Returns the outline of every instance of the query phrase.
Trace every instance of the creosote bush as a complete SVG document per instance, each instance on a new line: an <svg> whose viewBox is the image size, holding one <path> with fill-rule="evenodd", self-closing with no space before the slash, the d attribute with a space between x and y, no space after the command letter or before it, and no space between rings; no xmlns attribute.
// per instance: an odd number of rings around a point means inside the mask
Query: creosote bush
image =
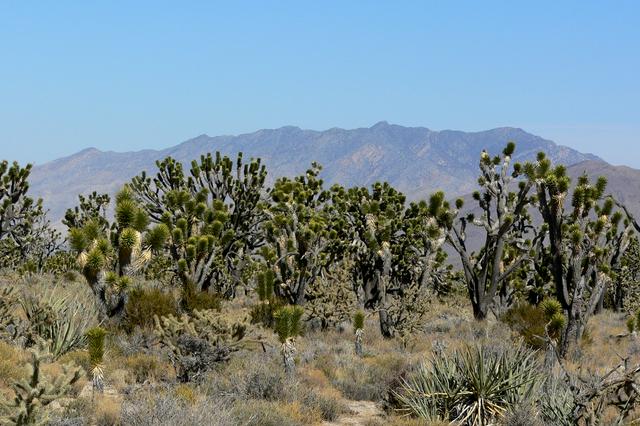
<svg viewBox="0 0 640 426"><path fill-rule="evenodd" d="M144 328L151 328L155 325L153 319L156 315L160 317L171 315L178 315L178 309L177 302L171 293L165 292L157 288L135 288L130 291L125 309L125 313L122 325L125 330L130 333L137 327Z"/></svg>

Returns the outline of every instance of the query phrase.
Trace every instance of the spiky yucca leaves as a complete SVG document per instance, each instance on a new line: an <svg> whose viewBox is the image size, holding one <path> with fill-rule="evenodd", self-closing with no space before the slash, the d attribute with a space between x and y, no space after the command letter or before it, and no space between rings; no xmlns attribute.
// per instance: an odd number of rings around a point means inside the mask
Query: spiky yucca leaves
<svg viewBox="0 0 640 426"><path fill-rule="evenodd" d="M186 176L181 163L169 157L156 163L159 172L151 178L144 172L132 180L131 186L143 207L153 222L166 224L170 231L169 249L174 265L174 272L179 276L184 288L191 286L199 291L213 290L227 297L233 296L247 263L248 255L261 244L262 235L258 230L263 218L261 198L267 171L259 159L244 163L240 152L235 162L217 152L214 157L210 154L201 156L200 160L191 162L190 176Z"/></svg>
<svg viewBox="0 0 640 426"><path fill-rule="evenodd" d="M534 258L536 271L545 271L552 280L555 287L555 295L567 314L567 321L564 329L560 351L562 356L566 355L570 346L577 344L583 333L588 319L602 303L606 289L612 280L615 271L628 245L633 226L621 211L615 211L615 201L609 197L604 197L607 181L601 176L593 185L585 174L578 179L568 206L566 202L571 182L563 165L554 167L544 153L539 153L535 164L528 164L523 170L536 192L535 203L545 223L537 232L536 239L540 241L536 249L546 255Z"/></svg>
<svg viewBox="0 0 640 426"><path fill-rule="evenodd" d="M269 193L269 207L265 211L268 218L263 227L267 244L260 249L261 257L267 268L273 271L275 280L274 291L278 297L292 304L302 304L306 301L305 294L306 290L311 287L328 262L328 255L326 251L329 244L329 233L327 218L323 208L326 195L322 188L323 181L318 177L321 170L320 165L313 163L311 168L303 175L293 179L285 178L278 179Z"/></svg>
<svg viewBox="0 0 640 426"><path fill-rule="evenodd" d="M297 351L295 345L295 338L301 334L302 330L302 318L304 311L300 306L285 306L277 311L275 315L275 322L274 329L282 345L281 350L285 372L289 375L295 374L295 355Z"/></svg>
<svg viewBox="0 0 640 426"><path fill-rule="evenodd" d="M179 318L172 315L160 317L154 316L155 326L154 332L162 345L168 348L171 352L171 360L174 365L179 380L185 382L197 380L206 371L215 366L216 363L227 361L232 353L260 340L259 337L251 335L246 322L231 322L218 312L211 310L195 310L190 314L184 314Z"/></svg>
<svg viewBox="0 0 640 426"><path fill-rule="evenodd" d="M256 292L258 296L258 302L252 309L250 314L252 323L260 323L266 327L271 328L274 326L275 318L274 316L276 311L285 305L276 295L274 291L275 279L275 273L270 269L264 269L256 274Z"/></svg>
<svg viewBox="0 0 640 426"><path fill-rule="evenodd" d="M83 275L89 284L101 306L105 315L109 318L119 316L123 311L126 301L127 290L131 282L129 276L141 270L150 260L153 253L162 250L169 235L168 227L162 224L150 229L148 215L138 205L129 186L125 186L116 196L115 215L116 220L110 227L104 218L100 219L88 215L75 221L82 223L82 227L69 229L69 242L72 249L77 255L77 261Z"/></svg>
<svg viewBox="0 0 640 426"><path fill-rule="evenodd" d="M79 380L82 374L82 370L71 365L63 365L63 372L52 377L43 375L41 370L42 364L47 362L50 358L45 345L31 349L30 370L29 377L13 384L14 397L12 401L0 402L7 409L9 414L0 420L3 424L16 425L44 425L49 423L45 408L54 401L67 395L70 391L73 384Z"/></svg>
<svg viewBox="0 0 640 426"><path fill-rule="evenodd" d="M387 292L392 276L393 254L401 236L405 196L385 182L374 184L371 189L360 187L345 189L336 185L331 188L331 198L332 204L330 209L331 227L337 233L330 246L335 257L347 255L352 262L351 276L355 292L361 289L364 294L364 308L369 309L378 309L381 333L386 337L393 337L393 331L386 311L387 301Z"/></svg>
<svg viewBox="0 0 640 426"><path fill-rule="evenodd" d="M463 425L482 426L494 424L502 418L509 408L531 400L541 382L541 377L537 371L539 367L534 353L521 346L513 348L500 348L484 346L474 346L448 354L439 354L423 364L413 375L404 381L402 388L396 395L405 412L432 421L448 421Z"/></svg>
<svg viewBox="0 0 640 426"><path fill-rule="evenodd" d="M103 359L105 352L105 338L107 333L106 330L101 327L94 327L87 331L86 336L91 366L92 384L93 390L102 393L104 390L104 374Z"/></svg>
<svg viewBox="0 0 640 426"><path fill-rule="evenodd" d="M29 347L34 345L43 340L47 342L47 348L51 356L55 359L83 345L85 341L85 331L91 326L97 322L98 311L92 301L87 301L77 294L71 294L62 287L57 285L41 291L35 291L28 295L25 291L18 300L21 311L20 319L15 316L16 333L23 337L23 344Z"/></svg>
<svg viewBox="0 0 640 426"><path fill-rule="evenodd" d="M480 191L474 192L473 197L482 212L479 217L469 214L460 218L460 213L464 203L463 199L456 200L455 206L451 206L445 199L444 193L438 192L431 197L429 204L430 215L436 219L441 227L446 228L446 241L457 253L461 260L468 292L476 319L484 319L492 308L499 295L508 292L509 278L527 262L530 243L526 238L526 230L530 220L527 210L530 200L529 192L533 186L532 182L519 180L515 192L512 183L521 177L523 169L520 164L511 164L515 147L515 143L509 142L500 156L492 157L485 151L481 153L479 165L480 173L478 180ZM466 237L468 224L478 227L484 234L484 244L480 250L474 252L467 245Z"/></svg>

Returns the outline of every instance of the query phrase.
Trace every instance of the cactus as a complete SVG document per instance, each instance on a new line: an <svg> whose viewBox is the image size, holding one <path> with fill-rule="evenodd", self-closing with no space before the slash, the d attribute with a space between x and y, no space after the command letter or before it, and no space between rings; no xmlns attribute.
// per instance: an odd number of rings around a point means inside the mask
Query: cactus
<svg viewBox="0 0 640 426"><path fill-rule="evenodd" d="M231 323L224 318L222 314L212 310L194 310L191 315L184 314L179 318L172 315L160 317L154 316L155 327L154 332L162 345L171 351L171 360L176 370L178 379L184 383L198 379L203 373L217 364L228 360L233 352L240 350L253 341L247 333L248 329L244 321Z"/></svg>
<svg viewBox="0 0 640 426"><path fill-rule="evenodd" d="M50 358L45 343L36 348L31 349L30 369L29 378L13 384L14 397L12 402L1 403L10 413L2 419L5 424L19 425L48 424L46 413L43 409L56 400L68 394L73 384L79 380L82 374L82 370L71 365L64 366L62 374L51 377L44 376L41 371L41 365Z"/></svg>
<svg viewBox="0 0 640 426"><path fill-rule="evenodd" d="M302 333L302 324L301 320L304 312L302 308L298 306L285 306L276 312L275 317L275 324L274 329L282 345L281 350L285 372L289 376L295 375L295 355L297 351L295 345L295 339Z"/></svg>
<svg viewBox="0 0 640 426"><path fill-rule="evenodd" d="M101 393L104 391L104 372L103 359L105 351L105 342L106 330L100 327L94 327L87 331L86 336L91 366L92 386L93 391Z"/></svg>
<svg viewBox="0 0 640 426"><path fill-rule="evenodd" d="M364 356L363 343L365 314L361 311L359 311L354 314L353 321L353 325L355 337L355 351L357 355L361 357Z"/></svg>
<svg viewBox="0 0 640 426"><path fill-rule="evenodd" d="M136 197L153 222L165 224L170 232L168 247L173 263L173 271L179 278L184 289L192 287L199 291L213 290L227 297L232 297L242 278L242 274L247 265L248 254L262 243L258 227L263 220L261 197L267 172L259 159L244 163L240 152L235 163L227 157L216 153L214 158L210 153L191 163L190 176L186 177L181 163L169 157L157 163L158 172L153 179L144 172L132 180L131 185Z"/></svg>

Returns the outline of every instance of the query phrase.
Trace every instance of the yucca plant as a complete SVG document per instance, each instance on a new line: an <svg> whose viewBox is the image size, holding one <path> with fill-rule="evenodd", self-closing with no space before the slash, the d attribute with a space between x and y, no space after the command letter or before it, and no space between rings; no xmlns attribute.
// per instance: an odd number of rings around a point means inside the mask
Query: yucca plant
<svg viewBox="0 0 640 426"><path fill-rule="evenodd" d="M95 327L87 331L86 335L90 361L91 364L92 386L94 392L102 393L104 389L104 372L103 361L105 350L105 342L106 330L100 327Z"/></svg>
<svg viewBox="0 0 640 426"><path fill-rule="evenodd" d="M282 345L281 349L285 372L289 375L295 374L295 354L297 351L295 345L295 338L301 334L302 330L302 324L301 319L304 312L302 308L298 306L285 306L277 311L274 316L275 320L274 329L277 334Z"/></svg>
<svg viewBox="0 0 640 426"><path fill-rule="evenodd" d="M355 351L357 355L361 357L364 355L363 344L364 328L365 314L361 311L357 311L353 317L353 325L355 337Z"/></svg>
<svg viewBox="0 0 640 426"><path fill-rule="evenodd" d="M492 424L504 416L508 409L531 399L538 387L540 380L537 361L534 357L534 353L521 346L506 349L498 349L485 346L474 346L455 352L450 356L442 354L423 364L414 375L404 380L401 390L395 394L402 406L402 412L432 421L449 421L464 425L483 426Z"/></svg>

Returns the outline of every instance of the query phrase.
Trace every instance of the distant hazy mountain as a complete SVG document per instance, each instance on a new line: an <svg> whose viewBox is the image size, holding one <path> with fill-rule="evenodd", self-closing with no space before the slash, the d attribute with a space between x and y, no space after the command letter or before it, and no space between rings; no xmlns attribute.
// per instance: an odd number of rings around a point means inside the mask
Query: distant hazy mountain
<svg viewBox="0 0 640 426"><path fill-rule="evenodd" d="M426 197L435 190L441 189L452 196L469 193L474 189L477 175L479 154L483 148L498 155L508 140L517 143L516 160L533 159L538 151L546 151L553 161L571 165L582 163L589 166L589 170L616 170L594 155L581 153L516 128L499 128L480 132L434 131L422 127L410 128L381 122L371 127L348 130L335 128L324 131L303 130L296 127L285 127L236 136L212 136L202 135L165 150L147 150L127 153L105 152L90 148L73 155L34 167L31 179L32 195L42 197L55 220L63 216L65 209L75 205L78 194L93 191L113 193L124 183L143 170L154 172L156 160L171 156L179 160L188 162L204 153L218 151L231 156L242 150L246 158L261 157L267 166L271 182L275 177L296 175L304 172L314 160L324 165L323 176L327 184L338 182L344 185L368 185L377 181L388 181L408 195L409 199ZM640 172L625 169L621 176Z"/></svg>

